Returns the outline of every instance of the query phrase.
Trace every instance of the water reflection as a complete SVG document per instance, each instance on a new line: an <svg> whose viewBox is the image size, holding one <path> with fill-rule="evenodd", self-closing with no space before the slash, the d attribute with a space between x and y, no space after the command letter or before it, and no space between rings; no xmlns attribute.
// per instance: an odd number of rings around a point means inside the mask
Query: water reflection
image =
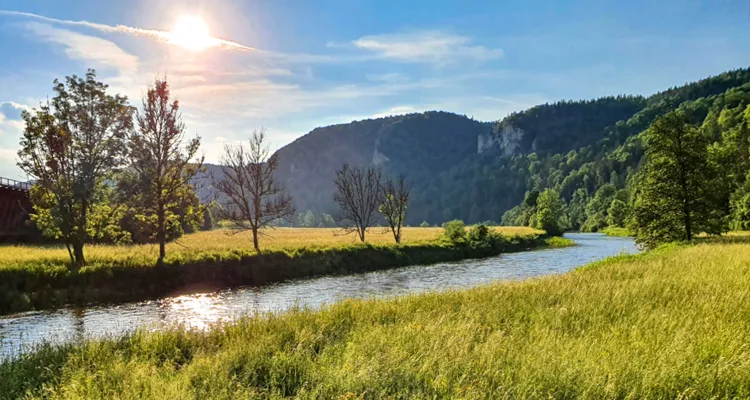
<svg viewBox="0 0 750 400"><path fill-rule="evenodd" d="M214 323L250 313L286 310L296 305L313 307L345 298L362 298L379 297L426 291L470 287L496 280L512 280L553 273L561 273L598 259L624 252L631 253L637 251L630 238L614 238L596 234L569 234L579 245L574 247L507 254L485 259L409 267L347 276L327 277L286 282L260 287L252 287L201 294L188 295L119 305L25 313L0 319L0 358L16 354L24 348L44 340L54 342L121 334L142 326L158 329L166 324L178 324L191 329L205 329Z"/></svg>

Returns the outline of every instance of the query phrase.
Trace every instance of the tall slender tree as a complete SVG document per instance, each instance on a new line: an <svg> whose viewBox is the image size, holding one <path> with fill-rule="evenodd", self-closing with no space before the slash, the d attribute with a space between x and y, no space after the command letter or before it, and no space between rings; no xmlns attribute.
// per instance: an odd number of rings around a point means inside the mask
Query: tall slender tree
<svg viewBox="0 0 750 400"><path fill-rule="evenodd" d="M84 246L98 235L96 225L102 226L102 219L107 219L108 197L107 182L111 181L115 169L123 165L126 152L125 140L132 129L132 110L125 96L107 94L107 84L97 82L95 70L89 70L83 79L74 75L66 78L65 83L54 80L55 97L39 108L22 114L26 125L20 144L21 148L18 153L19 165L35 182L34 197L35 219L47 232L54 231L53 235L60 239L66 244L73 266L77 268L85 265Z"/></svg>
<svg viewBox="0 0 750 400"><path fill-rule="evenodd" d="M259 237L265 228L270 227L273 222L293 216L295 212L292 198L286 194L285 190L276 180L274 174L280 163L276 154L269 157L269 149L266 143L265 130L254 131L247 145L226 145L223 158L221 163L223 168L223 179L216 181L215 186L224 197L223 206L223 217L231 221L235 232L252 231L254 249L259 252Z"/></svg>
<svg viewBox="0 0 750 400"><path fill-rule="evenodd" d="M169 84L166 79L157 79L142 98L142 107L136 114L137 128L130 137L129 146L129 168L124 174L128 197L128 203L132 204L145 218L159 245L159 263L163 262L165 256L168 226L172 224L179 224L179 217L175 210L186 197L193 195L194 190L191 181L202 168L203 158L196 157L200 146L200 137L185 139L185 126L181 118L179 101L171 99Z"/></svg>
<svg viewBox="0 0 750 400"><path fill-rule="evenodd" d="M401 242L402 228L405 218L410 192L410 187L406 182L405 176L401 175L395 180L389 177L385 181L381 186L381 195L382 203L379 208L379 210L386 220L397 244Z"/></svg>
<svg viewBox="0 0 750 400"><path fill-rule="evenodd" d="M646 148L645 161L637 187L637 196L632 212L632 228L635 232L638 242L648 247L675 240L692 240L695 235L702 232L713 234L721 233L723 227L721 211L713 189L715 174L708 162L708 139L697 128L689 124L685 115L680 111L675 111L658 118L643 134Z"/></svg>

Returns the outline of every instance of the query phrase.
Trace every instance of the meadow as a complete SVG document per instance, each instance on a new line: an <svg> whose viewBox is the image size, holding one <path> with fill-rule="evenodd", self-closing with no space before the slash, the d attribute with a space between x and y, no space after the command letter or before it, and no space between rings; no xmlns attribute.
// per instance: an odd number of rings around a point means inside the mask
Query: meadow
<svg viewBox="0 0 750 400"><path fill-rule="evenodd" d="M0 365L0 396L38 398L323 398L327 399L412 398L746 398L750 396L750 255L747 237L733 236L729 240L715 239L696 245L670 245L642 255L612 257L565 274L515 282L501 282L468 290L407 296L384 300L347 300L316 311L299 309L284 313L250 316L208 331L189 331L178 327L158 332L139 331L128 336L61 346L45 346L32 353Z"/></svg>
<svg viewBox="0 0 750 400"><path fill-rule="evenodd" d="M543 245L566 245L565 241L546 239L543 231L520 227L493 227L503 238L491 246L475 247L450 243L441 238L441 228L404 228L402 245L395 245L391 235L380 228L371 231L365 244L357 242L354 235L342 235L335 230L326 228L281 228L270 230L262 237L260 255L255 251L247 233L233 235L228 229L194 233L168 245L164 265L157 265L158 247L154 245L117 246L113 245L91 245L86 247L87 265L78 271L70 270L67 250L62 246L0 246L0 314L27 310L59 307L68 304L87 304L101 302L119 302L145 299L161 296L245 285L255 285L326 274L344 274L410 265L488 256L507 251L523 250Z"/></svg>
<svg viewBox="0 0 750 400"><path fill-rule="evenodd" d="M167 244L167 263L176 259L191 260L200 259L202 255L222 253L233 254L255 254L252 243L252 235L248 232L237 233L227 229L208 230L186 235L176 241ZM267 230L260 240L261 251L292 251L305 248L327 249L361 245L354 234L342 235L339 229L328 228L278 228ZM142 244L140 245L89 245L85 247L88 263L93 266L115 262L124 264L141 265L154 264L158 257L158 244ZM67 250L61 245L40 246L28 245L0 245L0 269L6 269L25 264L69 264L70 260ZM439 240L443 229L435 227L426 228L406 227L403 231L402 245L416 245ZM367 245L393 245L394 241L391 233L380 228L373 228L366 238ZM538 234L543 232L527 227L496 227L495 230L508 236L524 236Z"/></svg>

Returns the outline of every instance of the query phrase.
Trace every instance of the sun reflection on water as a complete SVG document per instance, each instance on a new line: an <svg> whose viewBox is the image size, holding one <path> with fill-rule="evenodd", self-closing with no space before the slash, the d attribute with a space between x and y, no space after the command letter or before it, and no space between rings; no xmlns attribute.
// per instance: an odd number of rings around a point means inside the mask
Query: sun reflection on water
<svg viewBox="0 0 750 400"><path fill-rule="evenodd" d="M175 324L190 329L204 330L221 321L222 317L226 317L226 305L222 295L219 293L207 293L201 294L184 295L172 298L164 299L159 306L159 310L163 321L168 324Z"/></svg>

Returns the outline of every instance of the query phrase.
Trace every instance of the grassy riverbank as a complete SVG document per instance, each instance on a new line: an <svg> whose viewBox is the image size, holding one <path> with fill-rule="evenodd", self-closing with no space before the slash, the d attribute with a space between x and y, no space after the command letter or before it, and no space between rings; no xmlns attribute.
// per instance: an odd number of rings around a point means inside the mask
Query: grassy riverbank
<svg viewBox="0 0 750 400"><path fill-rule="evenodd" d="M750 390L750 271L750 244L740 236L693 246L672 246L642 255L615 257L566 274L518 282L494 284L470 290L409 296L386 300L348 300L317 311L299 310L272 316L249 317L208 332L188 332L178 329L153 333L143 331L115 340L86 342L72 346L46 347L21 359L0 365L0 395L61 398L278 398L296 396L303 398L549 398L748 398Z"/></svg>
<svg viewBox="0 0 750 400"><path fill-rule="evenodd" d="M543 232L527 228L503 227L497 229L504 237L492 246L477 247L451 244L441 239L441 228L406 228L402 245L395 246L390 235L372 231L365 245L354 242L354 237L335 235L332 229L301 229L287 228L270 231L261 243L263 251L259 254L255 252L247 235L228 235L226 231L201 232L187 236L178 242L169 244L165 265L156 266L158 248L153 245L125 246L90 246L86 248L88 265L79 271L69 271L67 251L62 247L0 246L0 313L57 307L66 304L86 304L94 302L118 302L150 298L180 292L191 292L244 285L255 285L317 275L354 273L415 264L423 264L487 256L509 251L517 251L545 245ZM553 239L549 244L557 245L560 239Z"/></svg>
<svg viewBox="0 0 750 400"><path fill-rule="evenodd" d="M626 228L610 226L601 230L601 233L605 234L609 236L620 237L624 237L633 236L632 232L631 232Z"/></svg>

